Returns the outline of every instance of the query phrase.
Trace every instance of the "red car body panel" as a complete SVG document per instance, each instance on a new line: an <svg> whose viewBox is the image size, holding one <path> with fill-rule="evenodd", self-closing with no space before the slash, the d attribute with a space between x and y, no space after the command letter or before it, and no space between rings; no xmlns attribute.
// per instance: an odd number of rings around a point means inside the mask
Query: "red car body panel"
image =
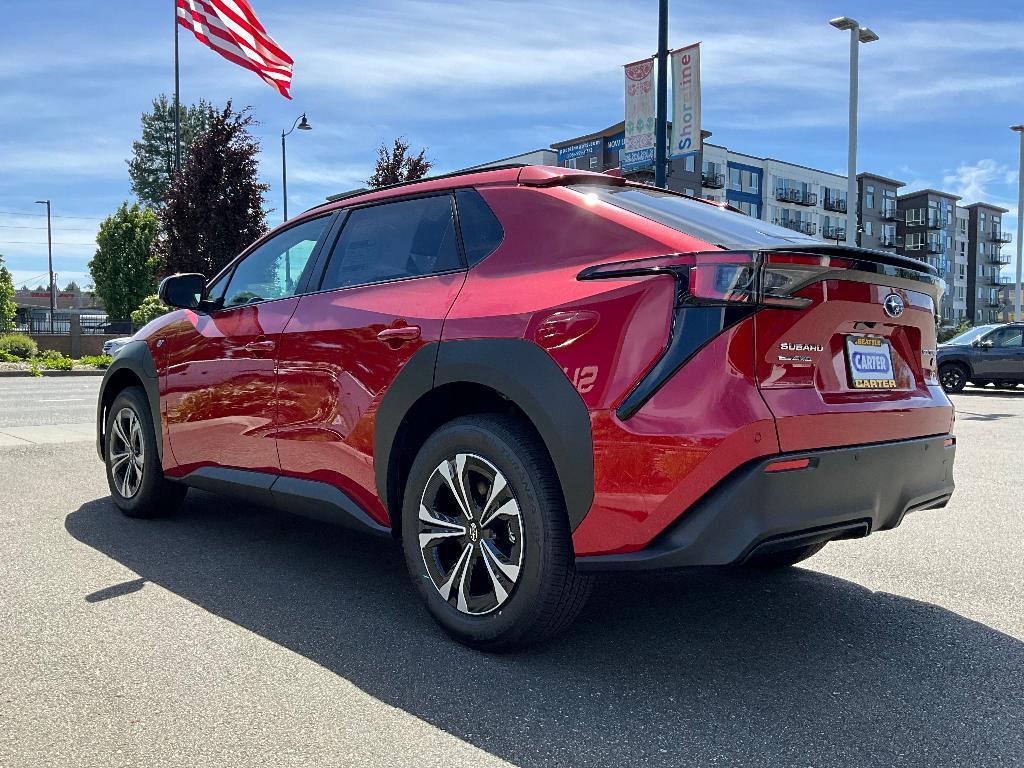
<svg viewBox="0 0 1024 768"><path fill-rule="evenodd" d="M167 440L176 465L166 470L175 477L204 466L226 466L258 471L277 471L279 464L274 435L274 400L276 361L282 332L300 300L295 297L229 309L212 315L183 311L160 332L149 338L161 366L161 400L165 407ZM164 339L163 347L155 348L156 339Z"/></svg>
<svg viewBox="0 0 1024 768"><path fill-rule="evenodd" d="M389 525L389 517L375 489L373 456L375 410L388 386L412 355L426 343L440 340L443 321L466 277L464 272L370 286L315 293L304 296L284 333L278 377L276 435L282 474L329 483L342 489L378 522ZM379 332L400 327L420 328L418 339L386 341L378 338Z"/></svg>
<svg viewBox="0 0 1024 768"><path fill-rule="evenodd" d="M621 420L615 409L667 348L677 284L667 275L587 281L576 278L588 266L681 252L713 251L718 247L559 184L565 169L533 168L488 171L363 194L307 212L306 216L402 195L472 186L495 212L505 231L499 248L466 272L321 292L208 315L180 311L150 324L144 332L159 370L165 430L164 471L176 478L207 464L260 470L332 484L351 496L377 523L390 524L374 479L374 438L377 407L408 359L427 343L477 339L522 339L544 348L579 394L590 413L594 455L594 504L572 535L576 556L634 552L645 547L732 472L754 460L781 453L937 435L950 430L953 410L935 381L933 304L930 295L900 289L908 310L897 320L884 315L881 301L893 288L835 279L813 284L796 294L812 300L804 309L761 309L721 332L696 352L630 419ZM858 392L847 385L843 337L868 330L891 341L899 387L887 392ZM821 346L801 365L779 360L780 343ZM382 329L419 326L419 337L393 344L377 338ZM274 353L254 352L248 344L272 340ZM573 172L569 175L585 182L599 175Z"/></svg>

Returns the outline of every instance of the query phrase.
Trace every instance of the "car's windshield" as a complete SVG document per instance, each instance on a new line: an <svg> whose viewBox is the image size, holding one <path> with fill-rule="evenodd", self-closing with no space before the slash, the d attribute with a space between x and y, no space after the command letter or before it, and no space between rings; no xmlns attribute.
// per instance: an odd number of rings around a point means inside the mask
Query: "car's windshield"
<svg viewBox="0 0 1024 768"><path fill-rule="evenodd" d="M985 325L972 328L944 342L946 344L964 345L969 344L978 338L998 327L998 325Z"/></svg>
<svg viewBox="0 0 1024 768"><path fill-rule="evenodd" d="M765 247L781 245L798 245L821 244L821 242L794 229L780 226L710 204L656 189L626 186L620 187L590 184L572 186L580 194L596 196L600 200L624 209L706 242L730 249ZM795 227L799 222L795 219L791 219Z"/></svg>

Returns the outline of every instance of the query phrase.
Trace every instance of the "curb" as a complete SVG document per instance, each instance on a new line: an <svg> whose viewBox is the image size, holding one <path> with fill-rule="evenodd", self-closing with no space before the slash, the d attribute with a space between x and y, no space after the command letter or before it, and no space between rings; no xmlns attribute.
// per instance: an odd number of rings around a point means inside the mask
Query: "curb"
<svg viewBox="0 0 1024 768"><path fill-rule="evenodd" d="M43 369L41 373L43 377L65 377L88 376L102 376L107 372L104 370L47 370ZM33 377L33 373L29 371L15 370L17 371L0 371L0 378L8 378Z"/></svg>

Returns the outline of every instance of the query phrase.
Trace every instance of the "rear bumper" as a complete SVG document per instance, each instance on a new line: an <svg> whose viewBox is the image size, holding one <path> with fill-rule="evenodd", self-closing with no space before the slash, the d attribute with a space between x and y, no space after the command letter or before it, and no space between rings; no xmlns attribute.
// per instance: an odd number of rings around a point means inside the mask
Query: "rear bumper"
<svg viewBox="0 0 1024 768"><path fill-rule="evenodd" d="M954 490L952 470L955 454L955 440L943 435L927 438L772 456L740 467L697 502L681 518L641 551L576 558L577 569L588 571L646 570L741 563L755 554L843 538L853 538L896 527L909 511L944 507ZM767 468L778 461L809 458L807 468L768 472Z"/></svg>

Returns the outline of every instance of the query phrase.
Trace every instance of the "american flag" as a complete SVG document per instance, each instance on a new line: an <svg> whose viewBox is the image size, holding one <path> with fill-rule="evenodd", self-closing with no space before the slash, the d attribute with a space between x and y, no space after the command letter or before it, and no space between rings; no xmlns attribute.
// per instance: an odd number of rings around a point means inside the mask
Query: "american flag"
<svg viewBox="0 0 1024 768"><path fill-rule="evenodd" d="M177 0L177 22L192 31L199 40L228 60L253 71L287 98L291 98L289 91L291 82L293 60L268 34L256 16L247 0Z"/></svg>

